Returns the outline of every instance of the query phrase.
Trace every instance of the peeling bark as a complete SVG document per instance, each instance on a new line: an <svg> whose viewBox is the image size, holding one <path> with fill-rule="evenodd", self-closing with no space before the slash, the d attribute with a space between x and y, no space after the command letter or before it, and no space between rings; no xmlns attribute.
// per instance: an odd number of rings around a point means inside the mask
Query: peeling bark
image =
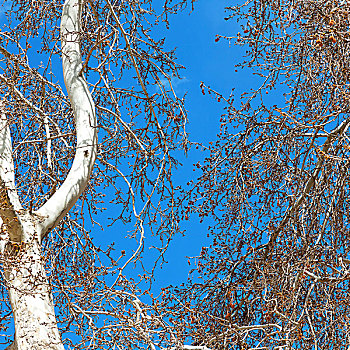
<svg viewBox="0 0 350 350"><path fill-rule="evenodd" d="M4 273L15 323L15 336L14 343L9 346L7 350L64 350L59 332L55 315L52 294L45 271L45 264L41 257L41 245L42 237L59 222L75 203L86 187L96 157L97 141L96 118L94 104L85 79L82 74L82 66L79 39L82 0L66 0L63 9L61 28L62 54L64 79L75 118L77 137L76 154L71 168L64 182L57 192L37 211L32 214L22 208L15 185L11 138L8 122L4 113L0 113L0 232L1 243L0 248L5 258Z"/></svg>
<svg viewBox="0 0 350 350"><path fill-rule="evenodd" d="M23 209L20 203L15 185L14 168L12 153L12 144L10 131L7 119L3 109L3 101L0 101L0 180L0 216L2 220L0 222L2 230L1 231L5 230L9 233L7 239L16 242L21 242L21 229L18 221L18 217L16 211L20 211Z"/></svg>
<svg viewBox="0 0 350 350"><path fill-rule="evenodd" d="M15 340L13 343L8 346L5 350L18 350L17 344Z"/></svg>
<svg viewBox="0 0 350 350"><path fill-rule="evenodd" d="M14 317L15 331L15 342L12 346L13 349L24 350L64 350L60 335L58 329L55 314L51 290L46 276L44 262L41 257L41 245L34 225L35 220L28 212L20 218L21 223L25 225L26 237L32 237L29 241L24 242L18 247L8 244L5 250L6 262L4 269L11 305Z"/></svg>

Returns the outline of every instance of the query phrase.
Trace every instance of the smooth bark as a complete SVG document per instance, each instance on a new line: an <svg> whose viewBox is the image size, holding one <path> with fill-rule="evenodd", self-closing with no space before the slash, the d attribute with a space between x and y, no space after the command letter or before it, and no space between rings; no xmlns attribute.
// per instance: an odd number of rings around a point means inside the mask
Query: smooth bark
<svg viewBox="0 0 350 350"><path fill-rule="evenodd" d="M80 23L81 9L81 5L78 0L67 0L64 4L61 25L62 58L63 64L63 74L70 101L74 114L76 126L77 140L75 157L71 168L63 184L45 204L35 213L42 218L41 227L42 236L45 236L49 230L55 227L76 202L80 195L85 189L95 161L97 150L97 135L95 107L85 79L82 73L82 64L79 40L81 27Z"/></svg>
<svg viewBox="0 0 350 350"><path fill-rule="evenodd" d="M45 271L45 264L41 257L41 241L50 229L56 226L75 203L86 187L96 157L97 141L96 118L94 104L85 79L82 74L82 65L79 40L80 32L80 21L82 1L78 0L68 0L64 3L61 26L62 56L64 78L75 119L77 138L76 154L71 168L64 182L57 192L38 210L33 213L23 209L19 200L15 186L14 171L10 130L4 113L0 113L0 224L1 252L5 258L3 266L15 323L15 341L7 349L26 350L64 350L55 316L52 294Z"/></svg>

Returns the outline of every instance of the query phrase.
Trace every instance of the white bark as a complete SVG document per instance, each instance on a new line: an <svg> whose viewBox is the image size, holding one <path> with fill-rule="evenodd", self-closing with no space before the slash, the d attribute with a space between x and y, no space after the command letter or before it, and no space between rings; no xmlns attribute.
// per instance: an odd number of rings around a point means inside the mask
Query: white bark
<svg viewBox="0 0 350 350"><path fill-rule="evenodd" d="M94 104L86 82L81 73L82 66L79 39L82 0L66 0L63 9L61 28L63 70L65 82L75 118L77 138L77 147L72 166L64 182L57 192L38 210L32 214L22 208L15 187L11 140L8 124L4 113L0 113L0 225L1 252L6 258L3 267L15 323L15 341L7 349L20 350L64 350L57 326L52 295L45 271L45 265L41 257L41 241L43 236L59 222L75 203L87 184L96 157L97 147L97 141L96 118Z"/></svg>
<svg viewBox="0 0 350 350"><path fill-rule="evenodd" d="M16 211L23 209L20 203L15 185L14 168L12 153L12 144L9 126L3 107L4 102L0 100L0 217L1 215L0 225L2 229L0 231L4 231L5 228L7 232L7 237L2 237L1 243L1 252L4 247L4 243L8 240L20 242L21 238L21 231ZM7 227L3 227L4 224Z"/></svg>
<svg viewBox="0 0 350 350"><path fill-rule="evenodd" d="M9 191L9 196L12 204L15 210L19 210L23 208L19 200L15 184L14 167L13 159L12 154L12 144L9 126L6 116L3 110L1 110L0 121L0 140L2 141L0 145L0 176ZM3 100L0 104L0 109L2 108Z"/></svg>
<svg viewBox="0 0 350 350"><path fill-rule="evenodd" d="M97 150L97 136L95 107L85 79L82 73L82 64L79 40L81 25L80 27L81 5L80 0L66 0L64 5L61 26L62 55L63 65L63 72L65 83L73 110L76 124L77 142L76 154L71 168L63 184L45 204L38 210L34 213L42 218L41 226L42 236L57 225L75 203L86 187L90 175L95 161Z"/></svg>
<svg viewBox="0 0 350 350"><path fill-rule="evenodd" d="M14 317L15 331L15 341L11 348L21 350L64 350L63 346L57 325L51 291L48 283L43 261L41 257L41 247L32 218L28 213L25 217L21 216L21 224L24 224L25 237L32 237L31 241L22 243L18 252L14 252L13 247L7 246L8 259L7 263L4 267L6 280L12 309Z"/></svg>

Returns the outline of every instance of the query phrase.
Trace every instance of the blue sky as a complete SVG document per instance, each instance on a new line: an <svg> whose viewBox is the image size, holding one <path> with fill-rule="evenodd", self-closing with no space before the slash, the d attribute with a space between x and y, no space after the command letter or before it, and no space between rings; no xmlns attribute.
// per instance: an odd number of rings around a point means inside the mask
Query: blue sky
<svg viewBox="0 0 350 350"><path fill-rule="evenodd" d="M161 30L157 34L161 37L166 37L166 48L171 49L175 47L178 63L187 68L182 71L182 79L174 79L173 84L179 96L186 94L186 102L185 106L188 112L189 123L187 129L191 141L205 144L215 139L219 129L219 121L224 105L217 102L207 95L203 96L200 86L201 81L220 92L229 95L232 88L237 88L237 95L244 90L248 89L252 80L240 72L235 72L234 64L242 58L242 50L222 39L215 43L215 35L233 35L239 31L238 25L234 20L224 21L225 14L224 9L228 4L227 0L200 0L195 2L195 10L192 12L188 9L170 18L170 28ZM198 256L203 246L207 246L211 243L207 237L207 221L199 225L199 219L195 215L181 225L187 231L184 237L178 235L173 241L165 257L169 263L156 271L155 293L162 287L179 284L187 279L189 268L187 261L187 256ZM192 148L187 157L181 157L180 161L185 165L175 173L175 182L184 185L195 176L192 165L205 157L203 153ZM99 235L95 227L92 234L96 243L105 245L115 240L117 252L121 250L125 241L122 237L128 234L113 227L105 231L103 235ZM163 0L155 0L154 3L163 3ZM35 56L32 62L38 63Z"/></svg>
<svg viewBox="0 0 350 350"><path fill-rule="evenodd" d="M179 96L186 94L186 106L189 120L187 127L191 141L206 143L215 139L219 128L219 122L220 116L223 112L223 105L217 102L207 95L203 96L200 86L201 81L210 86L214 89L228 95L232 88L236 88L238 93L248 88L251 80L239 72L235 72L234 65L242 56L242 50L229 44L226 40L215 41L216 35L232 35L239 31L238 24L233 20L225 21L225 6L229 5L227 0L199 0L194 3L195 7L194 11L190 11L190 7L184 11L170 17L170 28L157 29L156 36L166 37L166 45L168 49L176 48L176 55L179 63L187 69L182 70L182 79L174 78L173 84ZM200 224L198 218L194 217L182 224L187 233L185 237L176 237L166 256L169 264L157 273L157 287L164 286L170 283L176 284L187 279L188 267L186 256L195 256L199 254L202 246L209 244L206 235L206 223ZM192 164L204 158L203 153L192 148L187 157L181 157L181 161L184 165L176 174L175 179L178 184L186 184L195 175ZM123 249L119 238L115 236L115 230L111 229L104 232L104 241L108 235L108 242L116 241L118 248ZM0 2L4 3L0 8L0 25L3 11L9 8L10 1ZM39 63L40 58L34 56L29 58L34 66ZM61 80L60 64L57 60L57 77ZM165 0L155 0L154 5L162 5ZM100 240L99 235L96 235L96 241Z"/></svg>
<svg viewBox="0 0 350 350"><path fill-rule="evenodd" d="M209 141L214 141L219 130L220 115L224 113L224 104L219 103L207 94L203 95L200 86L200 82L226 95L230 94L232 87L236 89L237 96L244 90L249 89L250 79L241 72L235 72L234 64L242 57L242 52L239 48L229 44L226 40L215 41L216 35L233 35L239 31L239 27L235 21L224 21L226 0L200 0L195 3L195 10L191 12L190 8L170 18L170 29L159 26L154 34L158 37L166 37L166 50L176 48L177 62L186 68L180 72L182 79L174 78L173 85L179 97L186 95L185 107L188 113L188 123L186 129L192 142L199 142L207 145ZM186 281L189 270L194 267L188 265L188 257L199 256L202 247L210 245L210 241L207 237L207 228L210 224L208 220L200 224L197 216L193 215L189 220L181 223L181 228L186 231L185 236L177 235L171 243L165 256L167 263L156 270L155 281L152 287L155 295L159 292L160 288L179 284ZM95 226L91 228L95 244L105 247L115 241L115 257L119 256L120 251L126 249L127 253L136 249L138 243L133 240L125 239L129 228L120 224L116 224L102 232ZM204 159L205 153L192 147L186 158L179 152L179 160L184 165L175 172L175 184L184 186L201 172L193 172L193 164ZM152 239L146 229L145 253L143 257L143 262L148 270L152 268L157 252L146 248L152 245ZM111 215L107 205L108 210L101 214L99 220L102 224ZM130 266L124 273L132 275L139 273ZM163 3L163 0L157 0L153 3ZM114 206L110 210L117 210Z"/></svg>
<svg viewBox="0 0 350 350"><path fill-rule="evenodd" d="M173 85L179 97L186 94L186 101L185 106L188 113L188 121L187 130L191 141L207 144L215 139L219 129L219 121L224 105L219 103L207 94L203 96L200 86L201 82L226 95L230 94L232 87L236 89L237 96L244 90L249 89L250 79L235 70L234 65L242 56L242 52L239 48L229 44L226 40L215 41L216 35L232 35L239 31L239 27L235 21L224 21L226 0L200 0L195 3L195 10L192 12L188 9L170 18L170 28L157 29L156 36L166 38L166 49L176 48L177 62L185 67L181 72L182 79L174 78ZM155 282L152 287L155 294L162 288L170 284L177 285L186 281L190 268L187 257L198 256L202 247L210 244L207 234L208 220L200 224L197 216L193 215L189 220L181 223L181 228L187 231L185 236L177 235L171 244L165 256L168 263L157 269L155 276ZM100 244L104 247L114 241L117 257L121 249L136 249L137 243L124 238L127 234L127 228L118 224L106 229L104 233L100 233L97 227L92 228L92 234L96 244ZM206 154L192 147L186 158L179 152L179 161L184 164L175 174L175 184L184 186L200 172L193 172L193 164L203 159ZM145 267L152 268L156 251L148 251L147 246L152 245L150 234L146 230L146 245L144 259ZM108 211L101 215L100 221L109 216ZM139 273L136 271L132 272L130 267L124 272Z"/></svg>
<svg viewBox="0 0 350 350"><path fill-rule="evenodd" d="M218 91L228 95L233 87L240 89L248 88L249 80L243 78L240 73L235 72L234 65L241 56L241 50L233 46L230 47L226 40L215 41L216 34L231 35L240 30L235 21L224 21L225 13L224 9L228 4L226 0L200 0L195 3L195 9L192 13L188 10L170 18L170 28L162 33L166 38L168 48L176 47L176 54L179 63L186 67L182 72L183 79L175 82L177 93L187 93L185 106L188 112L189 122L187 128L191 141L206 143L215 139L219 129L219 122L220 116L223 112L223 105L215 101L208 95L203 96L200 86L201 81ZM186 231L185 237L177 236L170 247L166 256L168 263L162 269L157 271L155 289L171 284L175 285L185 281L188 275L189 267L186 256L198 256L202 247L210 244L207 234L207 221L200 225L198 218L194 216L181 225ZM192 148L187 158L180 159L184 165L178 172L175 180L185 185L194 175L192 164L202 159L205 154Z"/></svg>

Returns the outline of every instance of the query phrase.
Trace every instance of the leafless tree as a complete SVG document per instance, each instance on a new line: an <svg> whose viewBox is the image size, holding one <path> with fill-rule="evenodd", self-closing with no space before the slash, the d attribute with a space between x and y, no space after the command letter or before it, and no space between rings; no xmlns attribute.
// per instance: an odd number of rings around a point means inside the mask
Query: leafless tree
<svg viewBox="0 0 350 350"><path fill-rule="evenodd" d="M164 39L153 36L153 27L167 21L167 16L186 6L186 1L165 1L162 12L157 14L151 0L89 0L43 1L14 0L5 2L7 13L1 13L0 50L0 123L1 265L0 343L9 345L7 349L140 349L179 348L183 342L165 314L160 312L156 298L143 288L153 275L142 268L141 254L145 248L154 245L160 262L174 232L178 230L172 174L178 163L173 152L187 149L186 116L182 99L177 97L172 86L172 79L179 76L180 66L174 62L174 52L164 50ZM101 246L95 244L90 235L91 224L99 227L99 217L106 207L110 225L115 225L115 242L122 241L125 234L118 222L127 223L134 242L116 251L111 241ZM67 96L60 78L62 61ZM9 325L13 317L15 326L14 342ZM134 276L130 265L138 265L139 276ZM148 235L156 238L145 241L145 226Z"/></svg>
<svg viewBox="0 0 350 350"><path fill-rule="evenodd" d="M221 130L218 139L210 144L208 156L204 163L196 165L203 172L198 181L191 184L182 201L183 219L194 211L202 219L209 216L216 221L209 231L214 243L209 247L203 247L188 285L164 291L163 308L173 305L171 316L185 339L192 339L195 344L217 349L350 349L349 311L350 300L349 289L350 263L349 200L350 186L349 177L350 69L350 5L349 1L313 0L248 0L237 6L227 7L227 20L241 23L240 33L230 36L218 35L216 41L227 40L246 49L246 59L235 67L253 71L252 88L237 99L234 92L228 97L203 84L203 92L224 103L226 112L221 119Z"/></svg>

